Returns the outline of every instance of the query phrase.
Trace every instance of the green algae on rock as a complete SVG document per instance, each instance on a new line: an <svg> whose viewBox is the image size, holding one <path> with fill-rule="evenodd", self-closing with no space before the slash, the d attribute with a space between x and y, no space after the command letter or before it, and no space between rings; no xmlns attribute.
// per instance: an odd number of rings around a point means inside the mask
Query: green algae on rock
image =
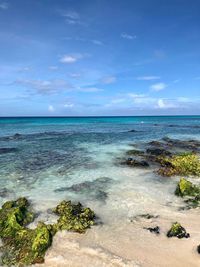
<svg viewBox="0 0 200 267"><path fill-rule="evenodd" d="M94 225L95 214L94 213L90 208L84 208L81 204L81 203L76 204L72 204L71 201L63 201L52 211L56 214L60 216L60 217L55 225L56 229L59 230L68 230L83 233L85 232L88 227L89 229L91 225Z"/></svg>
<svg viewBox="0 0 200 267"><path fill-rule="evenodd" d="M189 238L190 236L190 234L186 232L185 228L181 226L181 224L177 222L173 223L170 229L167 233L167 237L176 237L180 239L181 238Z"/></svg>
<svg viewBox="0 0 200 267"><path fill-rule="evenodd" d="M16 232L16 234L10 238L4 238L3 241L2 253L3 251L2 260L2 264L9 266L26 266L31 264L40 263L44 262L45 251L49 248L52 242L52 238L53 236L48 226L43 223L39 223L35 229L24 228Z"/></svg>
<svg viewBox="0 0 200 267"><path fill-rule="evenodd" d="M191 153L185 153L187 154L175 155L171 157L158 157L157 160L161 165L162 166L158 171L158 173L164 176L183 175L189 176L188 175L200 176L200 160L198 156L198 155Z"/></svg>
<svg viewBox="0 0 200 267"><path fill-rule="evenodd" d="M183 201L187 204L186 209L195 208L199 207L200 203L200 186L198 186L193 184L189 181L183 178L181 178L177 186L175 191L175 195L179 196L180 197L186 197L188 198Z"/></svg>
<svg viewBox="0 0 200 267"><path fill-rule="evenodd" d="M183 178L181 178L177 186L175 191L175 195L182 197L187 196L196 196L200 194L200 187L197 186L193 184L189 181Z"/></svg>
<svg viewBox="0 0 200 267"><path fill-rule="evenodd" d="M0 237L2 240L2 246L0 250L2 254L1 259L1 265L12 266L25 266L37 263L43 263L46 250L51 246L53 237L58 230L72 230L81 233L85 232L86 229L93 225L95 216L93 211L89 208L85 208L79 203L76 205L71 203L71 201L62 201L54 210L55 213L60 216L56 224L46 224L40 221L35 229L31 229L26 227L28 223L32 222L34 218L34 214L31 212L29 203L26 198L20 198L15 201L9 201L3 204L2 208L0 210Z"/></svg>

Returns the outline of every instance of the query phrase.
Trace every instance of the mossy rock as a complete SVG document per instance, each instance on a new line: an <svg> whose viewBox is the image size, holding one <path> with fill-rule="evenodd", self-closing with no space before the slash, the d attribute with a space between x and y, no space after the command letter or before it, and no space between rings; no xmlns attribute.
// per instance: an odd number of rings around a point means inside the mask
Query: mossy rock
<svg viewBox="0 0 200 267"><path fill-rule="evenodd" d="M186 154L176 155L175 155L171 157L158 157L157 160L161 165L162 166L158 171L158 173L164 176L183 175L187 176L191 175L196 176L200 176L200 160L198 156L196 154L192 153L184 153Z"/></svg>
<svg viewBox="0 0 200 267"><path fill-rule="evenodd" d="M51 246L53 237L58 230L72 230L81 233L85 232L87 228L94 224L94 220L95 216L93 211L89 208L85 208L79 203L75 205L70 202L72 201L63 201L53 210L59 217L56 223L52 225L39 222L35 229L31 229L26 227L27 224L33 221L34 215L30 209L28 200L24 198L20 198L15 201L9 201L5 203L0 210L0 237L2 240L2 246L0 250L2 254L0 265L13 266L26 266L37 263L43 263L46 250Z"/></svg>
<svg viewBox="0 0 200 267"><path fill-rule="evenodd" d="M200 187L197 186L193 184L189 181L183 178L181 178L179 182L175 191L175 195L183 197L186 196L196 196L200 194Z"/></svg>
<svg viewBox="0 0 200 267"><path fill-rule="evenodd" d="M180 239L181 238L189 238L190 236L190 234L186 232L185 228L181 226L181 224L177 222L173 223L170 229L167 233L167 237L176 237Z"/></svg>
<svg viewBox="0 0 200 267"><path fill-rule="evenodd" d="M29 204L26 198L19 198L18 200L14 201L9 201L3 204L2 209L0 209L0 238L8 237L12 237L16 232L17 231L23 229L24 226L33 221L34 217L34 215L29 209Z"/></svg>
<svg viewBox="0 0 200 267"><path fill-rule="evenodd" d="M9 266L25 266L36 263L40 263L44 262L45 251L49 248L52 242L52 234L48 226L43 223L39 223L35 229L23 228L16 232L14 236L10 238L3 238L3 246L2 250L3 254L2 259L2 264Z"/></svg>
<svg viewBox="0 0 200 267"><path fill-rule="evenodd" d="M52 211L56 214L60 216L55 227L59 230L68 230L83 233L85 232L87 228L91 228L89 227L94 224L95 215L93 211L89 208L84 208L81 204L81 203L76 204L72 204L71 201L63 201Z"/></svg>

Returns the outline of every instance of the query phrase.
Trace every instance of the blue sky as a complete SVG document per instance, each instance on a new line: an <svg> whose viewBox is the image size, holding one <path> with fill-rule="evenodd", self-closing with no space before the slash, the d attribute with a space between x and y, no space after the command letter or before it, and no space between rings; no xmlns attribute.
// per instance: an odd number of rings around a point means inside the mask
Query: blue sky
<svg viewBox="0 0 200 267"><path fill-rule="evenodd" d="M200 114L200 0L61 0L0 0L0 116L31 116L35 115L50 116L117 115L135 115Z"/></svg>

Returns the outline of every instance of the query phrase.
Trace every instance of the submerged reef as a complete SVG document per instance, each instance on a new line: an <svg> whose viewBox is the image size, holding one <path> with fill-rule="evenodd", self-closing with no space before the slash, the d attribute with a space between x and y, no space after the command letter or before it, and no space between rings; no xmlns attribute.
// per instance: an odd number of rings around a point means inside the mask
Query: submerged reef
<svg viewBox="0 0 200 267"><path fill-rule="evenodd" d="M80 203L76 204L72 204L71 201L63 201L53 210L59 217L55 224L46 224L40 221L35 229L31 229L26 226L30 223L34 221L34 214L31 209L29 202L26 198L20 198L15 201L9 201L3 204L2 208L0 210L0 237L2 241L2 246L0 250L2 254L1 259L1 265L12 266L25 266L37 263L43 263L46 250L51 246L53 237L58 230L71 230L80 233L84 233L90 226L94 224L95 216L94 212L89 208L84 208Z"/></svg>
<svg viewBox="0 0 200 267"><path fill-rule="evenodd" d="M112 179L108 177L101 177L91 181L85 181L81 183L75 184L69 187L62 187L54 190L54 192L58 192L58 193L67 191L75 193L82 194L83 196L87 196L87 198L89 198L95 201L97 200L100 201L105 202L108 196L108 192L107 192L110 186L114 183L113 179Z"/></svg>
<svg viewBox="0 0 200 267"><path fill-rule="evenodd" d="M141 144L142 149L131 149L126 152L126 156L131 156L120 163L130 166L135 167L146 167L151 165L157 167L158 167L157 173L163 176L167 176L182 175L187 176L191 175L196 176L200 176L200 159L198 154L200 146L200 142L195 140L185 140L187 141L172 139L166 137L158 141L152 141L145 144Z"/></svg>
<svg viewBox="0 0 200 267"><path fill-rule="evenodd" d="M173 223L170 229L167 233L167 237L176 237L180 239L181 238L189 238L190 236L190 234L186 232L185 228L181 226L181 224L177 222Z"/></svg>

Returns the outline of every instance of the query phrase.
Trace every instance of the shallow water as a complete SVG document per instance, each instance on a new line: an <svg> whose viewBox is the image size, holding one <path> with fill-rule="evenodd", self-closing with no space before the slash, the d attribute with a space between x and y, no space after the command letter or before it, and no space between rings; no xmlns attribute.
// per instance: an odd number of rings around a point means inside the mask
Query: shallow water
<svg viewBox="0 0 200 267"><path fill-rule="evenodd" d="M84 235L63 232L56 235L52 247L47 253L45 266L94 266L200 266L199 255L194 251L200 240L200 228L197 223L200 215L198 210L182 211L178 208L183 207L183 202L178 198L174 196L174 190L179 177L167 178L160 177L153 172L153 165L150 169L131 168L120 164L118 159L126 157L125 152L133 147L139 148L151 140L158 140L166 136L185 140L190 138L200 140L200 116L177 116L175 117L142 117L78 118L6 118L0 119L0 148L15 148L16 151L0 154L0 205L8 199L26 196L32 201L34 207L40 214L37 220L44 220L49 223L55 219L48 213L48 209L55 206L60 200L69 199L80 202L91 207L101 220L102 224L93 227ZM178 220L186 226L187 230L194 233L189 240L168 240L165 236L167 229L174 220ZM143 229L146 224L160 225L162 230L159 237ZM152 221L134 220L134 216L146 213L160 216Z"/></svg>

